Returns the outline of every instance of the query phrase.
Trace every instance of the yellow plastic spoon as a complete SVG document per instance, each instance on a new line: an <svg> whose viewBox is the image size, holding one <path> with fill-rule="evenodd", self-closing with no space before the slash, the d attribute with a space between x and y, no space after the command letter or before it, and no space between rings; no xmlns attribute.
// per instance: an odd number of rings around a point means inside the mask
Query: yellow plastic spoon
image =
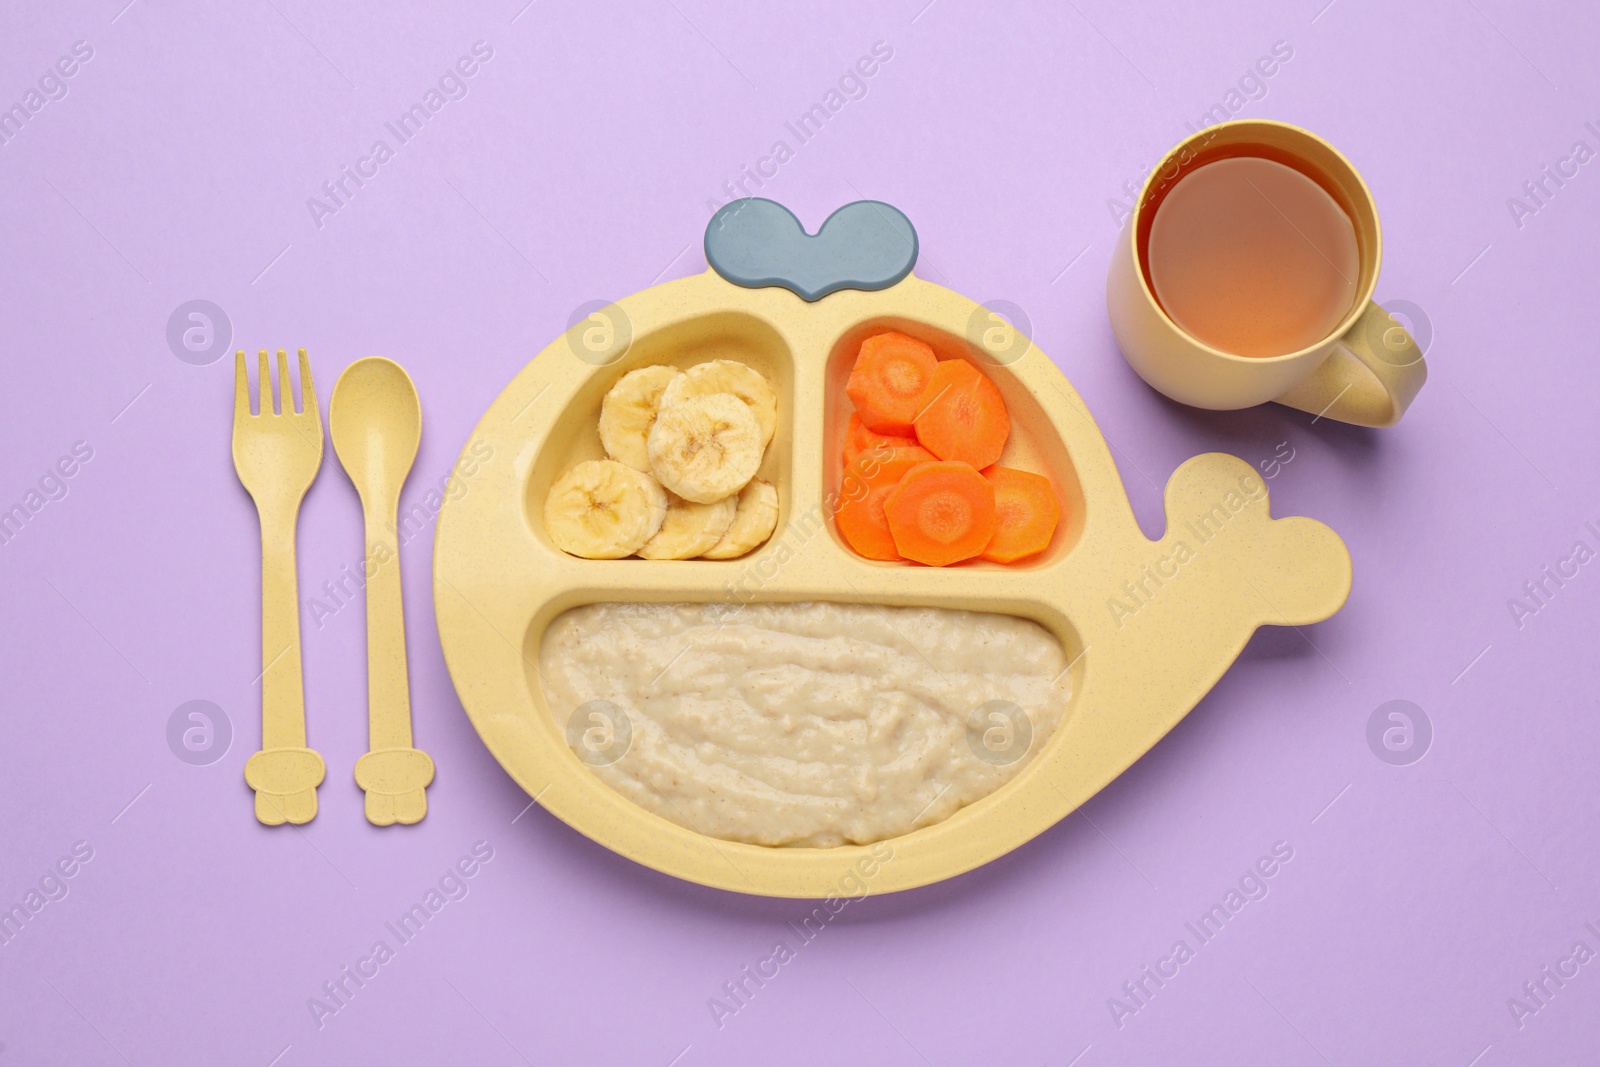
<svg viewBox="0 0 1600 1067"><path fill-rule="evenodd" d="M417 454L421 430L420 402L411 379L400 365L382 357L368 357L351 364L340 376L333 391L329 419L330 434L337 458L359 493L364 513L369 707L369 751L356 762L354 779L365 792L365 814L373 825L416 824L427 814L425 788L434 778L434 763L426 753L413 747L397 529L398 498Z"/></svg>

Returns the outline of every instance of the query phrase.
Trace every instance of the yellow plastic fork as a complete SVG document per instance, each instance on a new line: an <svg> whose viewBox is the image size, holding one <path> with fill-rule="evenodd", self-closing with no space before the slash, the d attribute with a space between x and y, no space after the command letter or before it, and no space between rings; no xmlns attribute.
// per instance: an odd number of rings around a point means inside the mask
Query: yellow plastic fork
<svg viewBox="0 0 1600 1067"><path fill-rule="evenodd" d="M301 411L294 411L286 351L277 350L279 411L274 412L268 351L259 352L259 414L251 414L245 352L237 351L232 453L238 477L255 502L260 520L262 553L262 748L246 762L245 779L255 792L255 815L262 824L307 823L317 814L316 788L326 776L323 757L306 746L295 544L299 505L321 466L323 451L323 429L308 360L304 348L299 350Z"/></svg>

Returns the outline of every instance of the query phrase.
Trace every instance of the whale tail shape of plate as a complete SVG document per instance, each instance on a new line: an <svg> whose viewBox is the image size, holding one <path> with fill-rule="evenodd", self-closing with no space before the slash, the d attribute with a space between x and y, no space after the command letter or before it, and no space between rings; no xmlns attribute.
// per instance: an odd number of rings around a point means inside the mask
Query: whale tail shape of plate
<svg viewBox="0 0 1600 1067"><path fill-rule="evenodd" d="M876 894L950 878L1016 848L1063 818L1138 759L1196 705L1261 625L1303 625L1326 618L1342 607L1352 581L1349 555L1335 532L1310 518L1272 518L1265 481L1246 462L1221 454L1198 455L1175 470L1165 492L1166 532L1153 542L1139 530L1107 444L1069 381L1030 339L997 335L986 307L914 275L914 230L895 259L882 252L900 225L868 208L833 216L847 224L746 248L742 274L708 232L709 271L625 297L558 337L518 374L486 411L456 468L467 489L444 504L436 535L434 596L441 643L463 707L500 764L549 811L608 848L673 876L738 892L805 898L845 894L859 880ZM643 810L602 782L574 752L545 702L537 667L544 628L565 609L596 601L755 602L808 600L934 606L1003 613L1034 619L1059 638L1071 663L1072 697L1057 729L1012 781L940 822L871 846L769 847L711 839ZM939 359L971 360L999 386L1013 425L1001 463L1048 474L1064 515L1045 551L1013 565L973 562L941 569L861 559L845 545L831 521L850 406L843 387L862 339L890 328L928 342ZM779 521L770 541L746 557L723 561L585 560L561 553L544 530L541 505L553 481L574 464L604 455L595 429L601 398L620 374L650 364L688 365L715 358L737 358L761 372L778 392L778 426L757 475L779 487ZM861 223L877 250L850 247L852 229ZM804 245L827 239L827 256ZM596 349L593 338L627 338Z"/></svg>

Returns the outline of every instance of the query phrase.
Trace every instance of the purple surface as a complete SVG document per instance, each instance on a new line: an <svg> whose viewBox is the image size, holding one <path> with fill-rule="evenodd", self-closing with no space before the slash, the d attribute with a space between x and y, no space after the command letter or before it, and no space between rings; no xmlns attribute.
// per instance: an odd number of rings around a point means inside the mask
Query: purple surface
<svg viewBox="0 0 1600 1067"><path fill-rule="evenodd" d="M789 14L681 0L636 5L471 3L467 14L287 0L240 3L73 1L0 13L0 105L18 101L80 40L94 53L0 148L1 509L22 503L78 441L93 452L1 547L0 905L21 904L78 841L94 853L0 949L0 1064L678 1063L1589 1064L1600 1036L1600 962L1561 962L1600 949L1595 628L1600 621L1600 564L1584 564L1538 607L1523 587L1600 537L1593 373L1600 176L1593 161L1535 202L1522 189L1583 142L1600 151L1595 15L1565 4L1246 1L1129 13L1127 5L842 4ZM369 828L349 769L365 746L362 607L303 621L310 740L330 764L317 821L302 830L257 826L241 767L259 740L257 520L228 459L231 362L180 362L165 339L169 315L196 297L222 305L238 346L307 346L326 402L338 370L366 353L399 359L419 383L427 425L407 504L439 485L485 406L581 305L700 270L704 221L780 139L793 154L762 188L814 227L841 203L868 196L900 206L922 235L921 274L973 297L1017 303L1101 422L1141 522L1157 532L1160 486L1184 458L1216 448L1257 463L1293 451L1269 483L1276 512L1322 518L1347 539L1357 574L1349 605L1327 624L1260 634L1209 697L1153 752L1076 814L1021 850L954 882L853 904L718 1026L707 1002L771 952L809 905L734 896L677 882L612 855L535 808L494 762L459 709L433 632L429 529L403 549L417 739L440 766L423 826ZM1291 120L1328 136L1363 170L1384 215L1388 256L1377 294L1431 323L1430 382L1399 429L1368 433L1274 407L1219 417L1182 409L1148 391L1117 356L1102 305L1115 197L1281 41L1294 52L1237 113ZM306 598L361 559L358 501L330 455L301 513L300 576ZM1433 726L1431 750L1407 767L1380 761L1365 739L1373 710L1395 698L1418 704ZM220 760L192 767L168 749L168 716L196 698L221 705L236 733ZM494 54L408 144L385 129L479 40ZM386 929L481 840L494 856L408 944ZM1186 930L1279 841L1294 854L1211 942ZM807 144L787 128L881 40L894 54ZM318 227L306 202L382 137L395 155ZM319 1025L308 1002L384 939L395 956ZM1139 1002L1123 991L1183 939L1193 956Z"/></svg>

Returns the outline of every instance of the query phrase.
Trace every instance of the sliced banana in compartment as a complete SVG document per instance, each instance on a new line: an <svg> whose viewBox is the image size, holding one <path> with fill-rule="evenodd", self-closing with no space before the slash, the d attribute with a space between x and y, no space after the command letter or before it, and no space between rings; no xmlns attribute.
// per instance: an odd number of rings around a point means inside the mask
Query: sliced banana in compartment
<svg viewBox="0 0 1600 1067"><path fill-rule="evenodd" d="M763 449L772 440L777 424L776 395L764 376L744 363L726 359L716 359L691 366L681 374L671 379L660 397L661 406L670 407L696 396L724 393L732 394L744 402L755 416L761 431L760 444Z"/></svg>
<svg viewBox="0 0 1600 1067"><path fill-rule="evenodd" d="M659 483L650 475L613 460L591 460L577 464L554 482L545 500L544 517L546 532L560 549L572 555L593 559L616 559L635 554L660 531L668 511L668 497Z"/></svg>
<svg viewBox="0 0 1600 1067"><path fill-rule="evenodd" d="M733 394L722 392L689 397L670 404L663 396L663 403L647 439L651 470L663 486L691 501L707 504L739 492L758 470L765 448L759 423L748 405Z"/></svg>
<svg viewBox="0 0 1600 1067"><path fill-rule="evenodd" d="M758 479L752 479L739 494L735 513L729 527L716 544L702 553L703 558L715 560L733 559L744 555L767 541L775 530L779 514L779 494L771 483Z"/></svg>
<svg viewBox="0 0 1600 1067"><path fill-rule="evenodd" d="M610 458L646 473L650 470L647 442L649 431L654 423L663 393L670 383L682 374L677 368L666 365L652 365L633 370L622 376L607 393L602 402L599 419L599 432L602 445Z"/></svg>
<svg viewBox="0 0 1600 1067"><path fill-rule="evenodd" d="M738 497L731 496L711 503L694 503L669 492L667 513L659 532L636 553L642 558L653 560L682 560L696 558L718 545L734 523L738 509Z"/></svg>
<svg viewBox="0 0 1600 1067"><path fill-rule="evenodd" d="M714 359L681 370L665 363L640 367L618 377L602 399L598 421L599 440L609 459L581 462L556 480L545 500L545 524L550 537L564 552L589 559L614 559L634 555L653 560L702 558L724 560L744 555L770 538L778 519L778 492L772 484L754 478L776 429L776 395L764 375L736 360Z"/></svg>

